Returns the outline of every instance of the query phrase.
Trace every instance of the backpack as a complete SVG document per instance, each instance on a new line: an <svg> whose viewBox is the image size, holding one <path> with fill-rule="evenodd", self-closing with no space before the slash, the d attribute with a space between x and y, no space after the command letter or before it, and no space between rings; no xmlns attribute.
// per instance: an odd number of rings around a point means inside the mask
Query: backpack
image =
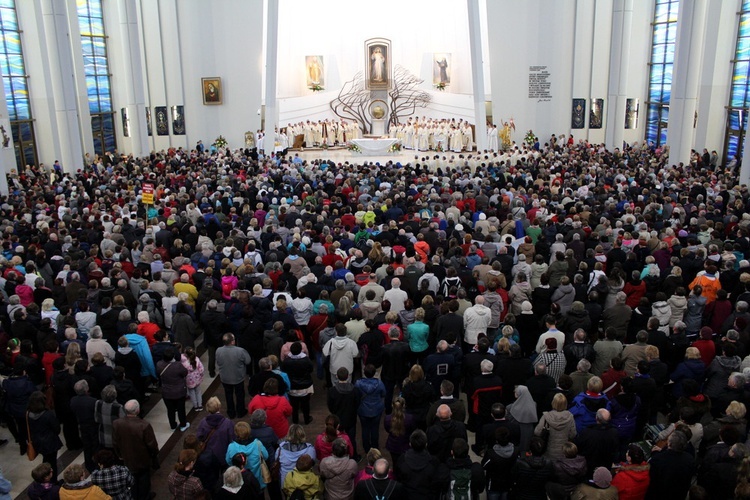
<svg viewBox="0 0 750 500"><path fill-rule="evenodd" d="M450 485L448 493L445 498L447 500L471 500L471 480L472 472L470 468L465 469L452 469L450 475Z"/></svg>
<svg viewBox="0 0 750 500"><path fill-rule="evenodd" d="M394 490L396 485L396 481L389 481L388 485L382 495L378 495L373 485L372 478L364 481L368 492L372 500L385 500L389 499Z"/></svg>

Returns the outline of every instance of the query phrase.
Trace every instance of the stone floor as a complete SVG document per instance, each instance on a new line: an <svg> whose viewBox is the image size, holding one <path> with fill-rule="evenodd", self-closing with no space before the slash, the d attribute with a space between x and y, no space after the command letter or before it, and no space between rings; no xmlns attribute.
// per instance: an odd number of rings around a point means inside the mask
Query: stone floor
<svg viewBox="0 0 750 500"><path fill-rule="evenodd" d="M192 406L189 400L185 401L191 428L185 432L172 432L167 421L165 408L158 393L153 393L145 407L147 412L146 418L153 426L160 448L159 459L162 467L152 474L152 487L158 496L169 495L167 484L167 477L172 470L182 445L182 441L187 434L195 431L200 421L208 414L204 412L189 411ZM13 483L11 497L26 500L25 490L31 481L31 470L41 462L41 456L31 463L25 456L19 456L19 450L6 428L0 428L0 439L9 439L10 443L0 448L0 466L5 477ZM324 430L326 417L329 413L326 406L326 389L322 381L315 379L315 391L311 403L311 413L315 420L305 427L308 441L313 443L316 436ZM207 369L202 387L204 404L209 397L216 395L224 402L224 392L218 379L210 379ZM77 451L70 451L63 447L60 451L58 460L60 471L71 463L83 463L83 454ZM386 434L381 425L380 440L380 449L387 458L391 458L385 447ZM357 452L363 455L361 437L358 431L357 442ZM207 366L207 353L201 356L203 363ZM469 441L473 445L474 439L470 432ZM472 453L472 459L480 459ZM243 420L248 421L250 416L245 416ZM364 467L364 460L359 466ZM245 403L249 403L248 396Z"/></svg>

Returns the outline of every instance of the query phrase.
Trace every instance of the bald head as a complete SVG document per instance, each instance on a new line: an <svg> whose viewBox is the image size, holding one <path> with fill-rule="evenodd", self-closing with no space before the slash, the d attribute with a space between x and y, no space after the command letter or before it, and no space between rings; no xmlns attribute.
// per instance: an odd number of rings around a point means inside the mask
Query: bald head
<svg viewBox="0 0 750 500"><path fill-rule="evenodd" d="M478 305L484 305L485 301L485 300L484 296L480 295L478 295L475 300L475 304Z"/></svg>
<svg viewBox="0 0 750 500"><path fill-rule="evenodd" d="M449 406L445 404L443 404L438 407L436 414L439 419L442 420L446 421L450 419L452 415L452 412Z"/></svg>
<svg viewBox="0 0 750 500"><path fill-rule="evenodd" d="M596 414L596 419L597 423L604 424L609 423L610 421L611 415L609 411L605 409L599 409Z"/></svg>
<svg viewBox="0 0 750 500"><path fill-rule="evenodd" d="M124 406L124 410L127 416L135 416L139 414L140 410L140 405L138 401L133 399L126 402Z"/></svg>
<svg viewBox="0 0 750 500"><path fill-rule="evenodd" d="M373 468L374 476L380 479L384 479L387 477L389 469L389 462L385 458L381 458L375 461Z"/></svg>

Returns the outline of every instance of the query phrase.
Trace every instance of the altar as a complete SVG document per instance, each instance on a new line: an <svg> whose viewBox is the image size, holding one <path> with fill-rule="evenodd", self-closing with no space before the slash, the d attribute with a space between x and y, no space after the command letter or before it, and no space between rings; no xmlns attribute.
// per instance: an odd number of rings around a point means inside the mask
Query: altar
<svg viewBox="0 0 750 500"><path fill-rule="evenodd" d="M356 145L360 149L359 153L368 156L374 156L387 154L391 152L391 148L396 144L400 144L400 139L386 137L384 138L364 138L352 139L350 142Z"/></svg>

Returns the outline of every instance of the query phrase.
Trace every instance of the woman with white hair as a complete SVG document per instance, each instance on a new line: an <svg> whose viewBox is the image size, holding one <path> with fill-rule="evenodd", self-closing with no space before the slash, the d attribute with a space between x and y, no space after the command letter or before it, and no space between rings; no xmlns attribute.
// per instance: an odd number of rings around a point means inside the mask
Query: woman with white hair
<svg viewBox="0 0 750 500"><path fill-rule="evenodd" d="M55 305L54 299L48 298L43 301L41 307L41 319L50 318L52 325L56 324L57 318L61 313Z"/></svg>
<svg viewBox="0 0 750 500"><path fill-rule="evenodd" d="M103 335L101 327L97 325L92 328L89 332L90 337L86 344L86 352L90 364L92 363L92 359L95 354L101 353L104 358L105 362L109 367L114 368L115 364L115 357L116 353L112 347L107 341L103 339Z"/></svg>

